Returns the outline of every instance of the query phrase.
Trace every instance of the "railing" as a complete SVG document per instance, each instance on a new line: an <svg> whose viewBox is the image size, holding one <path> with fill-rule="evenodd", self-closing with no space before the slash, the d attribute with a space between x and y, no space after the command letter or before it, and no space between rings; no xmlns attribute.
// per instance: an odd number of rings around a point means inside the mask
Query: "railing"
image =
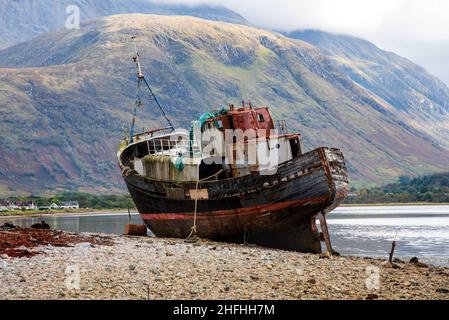
<svg viewBox="0 0 449 320"><path fill-rule="evenodd" d="M166 127L164 128L159 128L146 131L144 127L141 133L139 133L135 134L132 138L137 141L141 140L143 138L151 137L156 133L160 132L167 131L167 133L171 132L173 130L172 127Z"/></svg>
<svg viewBox="0 0 449 320"><path fill-rule="evenodd" d="M170 140L170 137L166 137L162 138L155 138L146 140L148 150L148 154L153 155L158 155L181 156L183 157L189 155L191 146L193 150L193 156L196 157L201 155L201 151L196 143L194 142L190 145L190 140L185 139L175 140Z"/></svg>

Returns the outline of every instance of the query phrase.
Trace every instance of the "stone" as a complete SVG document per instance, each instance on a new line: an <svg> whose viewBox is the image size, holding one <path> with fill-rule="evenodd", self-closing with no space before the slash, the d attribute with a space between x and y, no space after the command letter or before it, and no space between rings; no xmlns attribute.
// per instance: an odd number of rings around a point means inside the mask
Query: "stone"
<svg viewBox="0 0 449 320"><path fill-rule="evenodd" d="M50 229L50 225L49 225L43 220L39 222L32 225L31 226L32 229L50 230L48 229Z"/></svg>
<svg viewBox="0 0 449 320"><path fill-rule="evenodd" d="M412 258L411 258L409 262L414 264L419 263L419 261L418 257L414 257Z"/></svg>
<svg viewBox="0 0 449 320"><path fill-rule="evenodd" d="M416 257L414 257L410 259L410 263L411 263L420 268L428 268L428 265L419 261L420 260Z"/></svg>
<svg viewBox="0 0 449 320"><path fill-rule="evenodd" d="M7 222L5 224L4 222L1 226L0 224L0 228L5 229L13 229L17 227L14 224Z"/></svg>
<svg viewBox="0 0 449 320"><path fill-rule="evenodd" d="M449 289L445 288L439 288L435 291L438 293L449 294Z"/></svg>
<svg viewBox="0 0 449 320"><path fill-rule="evenodd" d="M90 243L88 242L84 242L82 243L78 243L76 246L77 249L89 249L93 247L94 246Z"/></svg>
<svg viewBox="0 0 449 320"><path fill-rule="evenodd" d="M30 258L12 258L7 261L7 271L11 276L5 276L2 267L4 261L0 259L0 277L4 284L0 286L0 297L7 299L112 299L116 298L133 299L169 299L180 300L192 298L221 300L226 299L327 299L331 300L352 299L422 299L429 300L449 297L448 276L449 268L436 267L420 270L413 264L402 264L399 269L393 270L395 263L389 265L391 269L385 269L386 262L378 259L367 260L355 257L335 258L331 260L320 260L316 254L308 254L211 242L202 242L202 247L193 247L180 241L172 247L163 239L153 239L155 245L147 245L145 238L135 239L118 236L112 236L111 246L98 244L88 250L76 252L74 247L46 247L42 254ZM367 290L365 283L367 265L382 266L380 291ZM79 266L81 274L81 290L68 291L65 285L66 266ZM174 253L171 258L166 258L166 252ZM10 293L7 288L17 289ZM141 248L136 248L136 244L141 244Z"/></svg>

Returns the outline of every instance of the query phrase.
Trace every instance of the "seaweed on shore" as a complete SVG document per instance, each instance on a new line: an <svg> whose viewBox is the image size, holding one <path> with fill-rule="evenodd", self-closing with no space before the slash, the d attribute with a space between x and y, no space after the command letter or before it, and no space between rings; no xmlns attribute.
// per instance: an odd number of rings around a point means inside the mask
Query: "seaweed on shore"
<svg viewBox="0 0 449 320"><path fill-rule="evenodd" d="M81 243L89 243L92 245L112 245L112 241L109 237L94 235L88 235L67 233L63 231L50 230L46 229L20 228L10 224L5 224L0 227L0 256L4 255L15 258L30 257L40 254L41 253L37 250L32 249L41 246L69 247Z"/></svg>

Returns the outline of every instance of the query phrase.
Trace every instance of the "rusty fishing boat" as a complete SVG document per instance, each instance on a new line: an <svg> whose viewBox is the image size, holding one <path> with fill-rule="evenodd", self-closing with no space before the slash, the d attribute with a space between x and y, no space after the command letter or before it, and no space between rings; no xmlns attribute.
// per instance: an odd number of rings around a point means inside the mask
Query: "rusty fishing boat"
<svg viewBox="0 0 449 320"><path fill-rule="evenodd" d="M137 49L134 58L138 71L138 88L145 84L151 97L165 117L169 125L139 133L134 132L137 107L141 105L140 95L137 99L130 132L121 143L117 156L124 180L142 219L150 230L158 237L187 238L194 236L220 241L248 243L294 251L322 253L321 242L325 242L327 252L331 253L332 249L325 217L347 197L349 184L343 154L339 149L323 147L306 152L299 133L289 133L285 121L274 121L267 107L258 107L244 102L238 107L232 105L217 111L206 113L192 123L190 130L176 130L145 78L140 65ZM204 136L213 136L216 143L203 145Z"/></svg>

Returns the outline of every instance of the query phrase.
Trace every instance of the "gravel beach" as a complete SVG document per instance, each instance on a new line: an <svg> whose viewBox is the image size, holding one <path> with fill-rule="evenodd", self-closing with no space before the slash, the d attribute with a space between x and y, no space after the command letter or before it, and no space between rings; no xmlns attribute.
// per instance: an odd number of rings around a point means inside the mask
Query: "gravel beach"
<svg viewBox="0 0 449 320"><path fill-rule="evenodd" d="M102 243L88 242L79 242L58 247L52 245L36 246L25 249L38 254L27 257L11 257L4 254L0 255L0 299L220 299L432 299L449 299L449 268L427 266L419 263L399 262L391 265L385 261L367 258L341 257L326 258L322 256L233 244L218 243L202 240L196 243L187 243L182 240L86 234L80 234L81 239L102 239Z"/></svg>

